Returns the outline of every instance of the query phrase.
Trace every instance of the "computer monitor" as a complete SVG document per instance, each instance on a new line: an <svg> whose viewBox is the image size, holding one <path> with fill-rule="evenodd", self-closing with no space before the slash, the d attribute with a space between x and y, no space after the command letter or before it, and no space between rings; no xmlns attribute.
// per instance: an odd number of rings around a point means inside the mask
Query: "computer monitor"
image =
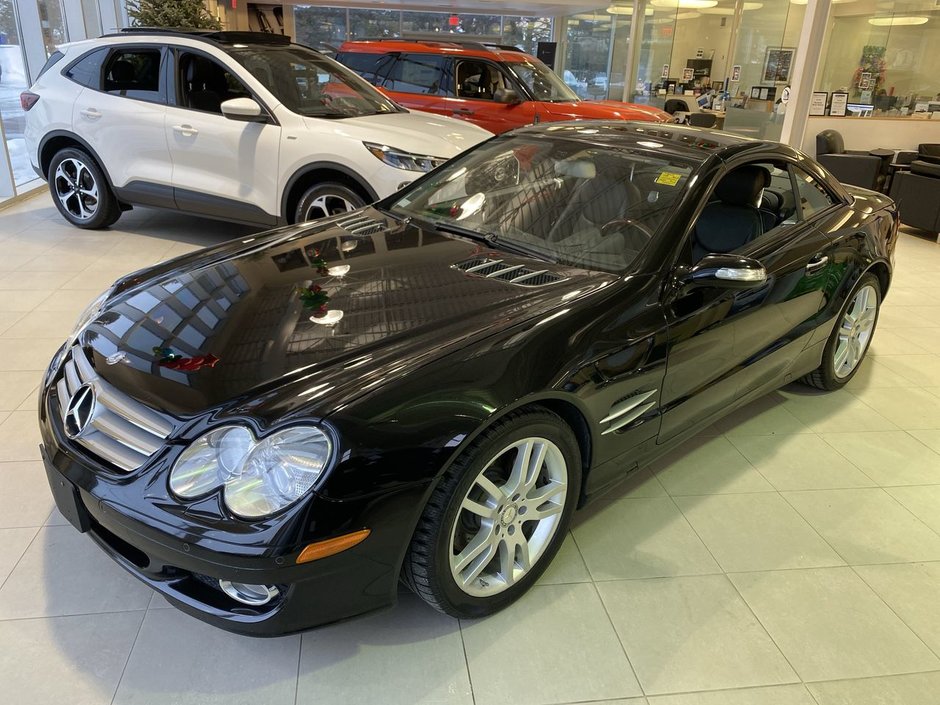
<svg viewBox="0 0 940 705"><path fill-rule="evenodd" d="M857 104L849 103L847 106L847 110L852 116L865 117L871 117L872 113L874 109L874 105L870 104Z"/></svg>
<svg viewBox="0 0 940 705"><path fill-rule="evenodd" d="M710 96L706 94L702 94L702 95L698 97L697 102L699 107L704 109L710 107L712 101Z"/></svg>

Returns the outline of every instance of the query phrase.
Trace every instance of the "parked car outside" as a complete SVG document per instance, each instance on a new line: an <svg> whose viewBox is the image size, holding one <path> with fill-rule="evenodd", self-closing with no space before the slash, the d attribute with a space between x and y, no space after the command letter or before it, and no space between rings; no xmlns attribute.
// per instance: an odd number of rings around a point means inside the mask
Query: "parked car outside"
<svg viewBox="0 0 940 705"><path fill-rule="evenodd" d="M491 136L479 127L444 117L411 112L394 103L345 67L278 34L182 31L132 30L59 47L33 86L20 97L27 112L26 142L34 170L48 181L57 208L68 221L82 228L108 227L131 205L166 207L199 215L270 226L347 212L388 195L449 158Z"/></svg>
<svg viewBox="0 0 940 705"><path fill-rule="evenodd" d="M396 102L409 108L459 118L498 134L515 128L537 123L582 119L612 119L649 121L659 123L669 122L672 117L655 107L612 101L585 101L560 77L539 60L512 46L488 45L477 42L384 39L346 41L335 57L378 87ZM585 83L584 91L590 93L592 86Z"/></svg>
<svg viewBox="0 0 940 705"><path fill-rule="evenodd" d="M126 276L91 305L47 369L39 391L42 451L52 491L61 513L132 574L196 617L231 631L264 636L293 632L387 606L396 601L400 577L434 608L463 619L487 615L512 603L537 581L562 543L574 510L723 416L793 379L833 391L853 379L873 338L882 297L889 291L898 223L895 205L885 195L841 185L810 158L789 147L695 128L619 122L574 122L521 129L480 145L369 208L206 249Z"/></svg>

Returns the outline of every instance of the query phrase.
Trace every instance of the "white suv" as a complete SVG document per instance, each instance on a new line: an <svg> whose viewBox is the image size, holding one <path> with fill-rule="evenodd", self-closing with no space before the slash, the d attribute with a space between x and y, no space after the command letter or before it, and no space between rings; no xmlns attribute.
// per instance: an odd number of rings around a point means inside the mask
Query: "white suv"
<svg viewBox="0 0 940 705"><path fill-rule="evenodd" d="M36 83L20 97L27 114L26 139L34 169L48 181L57 207L68 221L84 229L110 226L132 204L172 208L200 215L269 226L328 216L356 208L386 196L460 152L490 137L490 133L463 121L404 110L344 66L282 36L257 33L126 30L119 34L63 46L48 61Z"/></svg>

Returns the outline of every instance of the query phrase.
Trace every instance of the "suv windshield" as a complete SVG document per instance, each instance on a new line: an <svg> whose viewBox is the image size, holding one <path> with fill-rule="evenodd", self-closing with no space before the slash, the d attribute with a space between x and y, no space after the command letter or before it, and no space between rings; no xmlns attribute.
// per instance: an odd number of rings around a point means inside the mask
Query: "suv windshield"
<svg viewBox="0 0 940 705"><path fill-rule="evenodd" d="M402 110L360 77L340 64L304 47L291 45L283 47L235 47L229 53L243 66L291 111L305 116L323 118L346 118L398 112Z"/></svg>
<svg viewBox="0 0 940 705"><path fill-rule="evenodd" d="M444 165L390 203L393 214L421 219L445 231L483 237L493 248L519 252L568 265L615 273L626 270L652 239L663 237L662 225L679 201L695 165L653 152L606 144L600 146L561 137L519 135L492 140Z"/></svg>
<svg viewBox="0 0 940 705"><path fill-rule="evenodd" d="M514 75L528 87L537 101L552 102L562 102L579 101L578 97L562 79L543 64L530 61L512 62L505 64Z"/></svg>

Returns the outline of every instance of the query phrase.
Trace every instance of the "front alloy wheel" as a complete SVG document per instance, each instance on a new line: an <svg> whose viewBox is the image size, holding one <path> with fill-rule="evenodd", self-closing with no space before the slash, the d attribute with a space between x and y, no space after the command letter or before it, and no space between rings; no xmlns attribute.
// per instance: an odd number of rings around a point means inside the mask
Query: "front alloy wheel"
<svg viewBox="0 0 940 705"><path fill-rule="evenodd" d="M303 193L297 205L294 217L294 222L302 222L326 218L359 209L365 205L365 200L357 193L345 185L333 181L312 186Z"/></svg>
<svg viewBox="0 0 940 705"><path fill-rule="evenodd" d="M421 598L440 611L461 618L481 617L497 611L518 598L535 582L554 557L564 537L580 491L581 463L579 447L573 432L561 418L548 410L534 407L510 413L481 434L445 473L432 495L419 522L404 564L403 578Z"/></svg>

